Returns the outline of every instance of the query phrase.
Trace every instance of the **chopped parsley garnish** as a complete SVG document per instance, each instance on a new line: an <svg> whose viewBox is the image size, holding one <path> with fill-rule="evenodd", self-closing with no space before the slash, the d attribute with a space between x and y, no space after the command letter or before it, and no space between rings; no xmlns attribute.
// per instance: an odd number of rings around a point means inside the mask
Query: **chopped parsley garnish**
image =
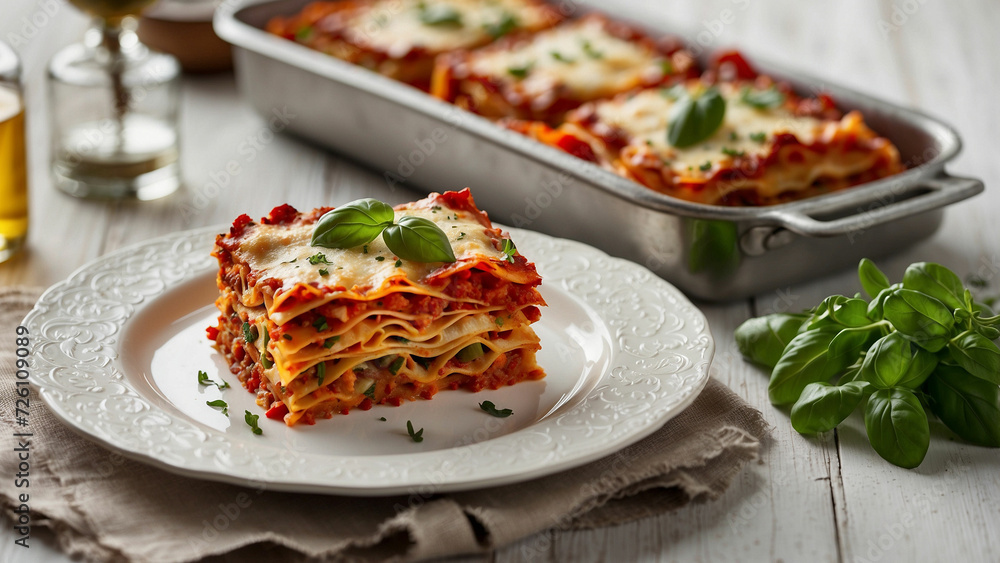
<svg viewBox="0 0 1000 563"><path fill-rule="evenodd" d="M422 442L424 429L422 428L418 431L415 432L411 421L409 419L407 422L407 431L409 436L413 441L418 443Z"/></svg>
<svg viewBox="0 0 1000 563"><path fill-rule="evenodd" d="M501 251L502 251L504 255L504 259L510 263L516 262L514 256L517 250L512 240L508 239L504 239L502 245Z"/></svg>
<svg viewBox="0 0 1000 563"><path fill-rule="evenodd" d="M451 6L440 4L431 6L421 3L418 6L420 20L423 24L433 26L451 26L462 27L462 22L461 14Z"/></svg>
<svg viewBox="0 0 1000 563"><path fill-rule="evenodd" d="M785 95L774 87L764 90L757 90L747 87L742 90L740 98L741 102L757 109L771 109L781 106L785 101Z"/></svg>
<svg viewBox="0 0 1000 563"><path fill-rule="evenodd" d="M436 205L431 207L433 213L434 212L436 213L437 211L442 209L442 207Z"/></svg>
<svg viewBox="0 0 1000 563"><path fill-rule="evenodd" d="M388 369L392 375L397 375L399 371L403 366L405 360L402 356L398 356L390 365Z"/></svg>
<svg viewBox="0 0 1000 563"><path fill-rule="evenodd" d="M363 245L363 253L366 254L368 253L368 244L364 244L366 245Z"/></svg>
<svg viewBox="0 0 1000 563"><path fill-rule="evenodd" d="M322 386L325 378L326 370L326 365L325 361L317 364L316 367L316 375L318 379L318 385Z"/></svg>
<svg viewBox="0 0 1000 563"><path fill-rule="evenodd" d="M225 400L218 399L220 400L206 401L206 404L211 407L222 408L221 413L228 417L228 405Z"/></svg>
<svg viewBox="0 0 1000 563"><path fill-rule="evenodd" d="M245 421L255 435L262 435L262 429L258 425L259 415L253 414L249 411L245 409Z"/></svg>
<svg viewBox="0 0 1000 563"><path fill-rule="evenodd" d="M198 371L198 384L205 386L215 385L219 389L225 389L230 387L229 383L224 381L221 384L210 379L205 371Z"/></svg>
<svg viewBox="0 0 1000 563"><path fill-rule="evenodd" d="M283 263L289 264L293 263L297 261L297 258L296 258L289 261Z"/></svg>
<svg viewBox="0 0 1000 563"><path fill-rule="evenodd" d="M568 64L574 63L576 61L573 59L571 59L565 56L561 53L557 51L551 51L550 54L552 58L560 62Z"/></svg>
<svg viewBox="0 0 1000 563"><path fill-rule="evenodd" d="M455 240L461 240L465 238L466 234L465 232L460 232L460 234L458 238Z"/></svg>
<svg viewBox="0 0 1000 563"><path fill-rule="evenodd" d="M582 49L586 55L593 59L600 59L603 57L603 53L594 49L590 42L587 40L582 41Z"/></svg>
<svg viewBox="0 0 1000 563"><path fill-rule="evenodd" d="M520 66L512 66L507 68L507 71L509 74L518 78L523 78L527 76L530 72L533 64L529 62L524 64Z"/></svg>
<svg viewBox="0 0 1000 563"><path fill-rule="evenodd" d="M661 70L664 75L669 75L673 74L674 70L672 63L669 59L662 59L659 64L660 64Z"/></svg>
<svg viewBox="0 0 1000 563"><path fill-rule="evenodd" d="M326 339L325 340L323 345L325 349L330 349L335 343L339 341L341 337L339 336L333 336Z"/></svg>
<svg viewBox="0 0 1000 563"><path fill-rule="evenodd" d="M739 135L735 131L731 131L729 135L729 139L732 141L736 141L739 140Z"/></svg>
<svg viewBox="0 0 1000 563"><path fill-rule="evenodd" d="M331 264L323 253L318 253L313 255L308 258L309 263L313 265L321 264Z"/></svg>
<svg viewBox="0 0 1000 563"><path fill-rule="evenodd" d="M491 415L500 418L504 418L508 417L514 413L511 409L498 409L493 402L489 401L485 401L479 404L479 406L482 410Z"/></svg>
<svg viewBox="0 0 1000 563"><path fill-rule="evenodd" d="M286 340L292 340L293 338L291 334L285 333L281 336Z"/></svg>
<svg viewBox="0 0 1000 563"><path fill-rule="evenodd" d="M382 256L376 256L375 259L376 261L380 262L385 260L386 259Z"/></svg>
<svg viewBox="0 0 1000 563"><path fill-rule="evenodd" d="M318 270L318 272L321 276L325 276L329 275L329 270L324 268L322 268Z"/></svg>
<svg viewBox="0 0 1000 563"><path fill-rule="evenodd" d="M258 337L256 326L252 325L248 322L244 322L242 326L242 330L245 342L248 343L255 343Z"/></svg>
<svg viewBox="0 0 1000 563"><path fill-rule="evenodd" d="M402 266L402 261L398 259L397 260L395 263L395 267L398 268Z"/></svg>
<svg viewBox="0 0 1000 563"><path fill-rule="evenodd" d="M495 323L498 327L502 327L504 324L504 319L501 317L497 317L495 321Z"/></svg>
<svg viewBox="0 0 1000 563"><path fill-rule="evenodd" d="M728 147L723 147L721 150L722 153L726 155L734 158L741 157L745 156L745 151L732 149Z"/></svg>
<svg viewBox="0 0 1000 563"><path fill-rule="evenodd" d="M308 40L312 34L313 28L309 26L304 27L295 32L295 39L300 42Z"/></svg>
<svg viewBox="0 0 1000 563"><path fill-rule="evenodd" d="M766 132L759 132L749 133L749 137L752 141L763 144L762 143L766 142L767 136Z"/></svg>
<svg viewBox="0 0 1000 563"><path fill-rule="evenodd" d="M363 393L365 396L374 401L375 399L376 384L373 381Z"/></svg>
<svg viewBox="0 0 1000 563"><path fill-rule="evenodd" d="M384 417L381 417L377 420L383 421L383 422L388 420Z"/></svg>
<svg viewBox="0 0 1000 563"><path fill-rule="evenodd" d="M706 162L699 166L699 170L703 171L707 171L711 169L712 167L712 162L710 161L706 161Z"/></svg>
<svg viewBox="0 0 1000 563"><path fill-rule="evenodd" d="M488 34L494 39L497 39L513 31L517 26L517 20L513 15L505 11L498 22L484 24L483 27Z"/></svg>
<svg viewBox="0 0 1000 563"><path fill-rule="evenodd" d="M329 329L329 325L325 316L320 315L313 321L312 326L319 332L323 332Z"/></svg>

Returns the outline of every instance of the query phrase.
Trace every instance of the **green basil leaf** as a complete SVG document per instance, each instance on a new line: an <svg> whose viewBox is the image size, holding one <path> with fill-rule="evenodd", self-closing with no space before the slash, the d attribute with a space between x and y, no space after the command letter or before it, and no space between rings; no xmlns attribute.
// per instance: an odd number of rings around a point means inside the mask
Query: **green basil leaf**
<svg viewBox="0 0 1000 563"><path fill-rule="evenodd" d="M978 333L986 338L991 341L1000 338L1000 329L991 326L976 324L975 329Z"/></svg>
<svg viewBox="0 0 1000 563"><path fill-rule="evenodd" d="M771 88L764 90L753 89L748 87L743 89L741 93L741 102L757 109L772 109L781 106L785 101L785 95L781 92L772 86Z"/></svg>
<svg viewBox="0 0 1000 563"><path fill-rule="evenodd" d="M980 334L973 332L965 332L957 337L948 344L948 349L951 359L970 374L996 385L1000 385L1000 350L995 343Z"/></svg>
<svg viewBox="0 0 1000 563"><path fill-rule="evenodd" d="M898 388L878 390L868 398L865 411L865 425L870 443L877 453L884 459L895 465L906 468L915 468L923 461L929 445L930 435L928 418L920 402L911 390Z"/></svg>
<svg viewBox="0 0 1000 563"><path fill-rule="evenodd" d="M857 298L851 298L841 295L836 295L825 298L815 310L809 321L807 330L822 327L853 328L865 326L871 324L868 314L868 305L864 300Z"/></svg>
<svg viewBox="0 0 1000 563"><path fill-rule="evenodd" d="M726 101L713 86L696 98L685 92L677 101L670 113L667 135L667 139L670 144L678 148L688 147L701 142L710 137L723 124L726 108Z"/></svg>
<svg viewBox="0 0 1000 563"><path fill-rule="evenodd" d="M867 313L868 317L874 321L878 321L884 319L884 303L886 299L897 291L903 287L901 283L891 285L887 288L880 291L877 295L869 304Z"/></svg>
<svg viewBox="0 0 1000 563"><path fill-rule="evenodd" d="M843 369L827 365L827 358L830 344L839 332L838 328L822 327L798 334L789 343L774 368L769 385L769 399L775 405L791 404L797 401L805 386L811 383L827 380Z"/></svg>
<svg viewBox="0 0 1000 563"><path fill-rule="evenodd" d="M806 320L806 316L799 314L772 314L766 316L748 319L736 329L734 336L740 352L749 360L772 369L776 365L788 343L798 334L798 330Z"/></svg>
<svg viewBox="0 0 1000 563"><path fill-rule="evenodd" d="M376 199L367 198L356 200L328 212L321 217L314 228L311 245L329 248L352 248L371 242L387 227L392 224L394 217L394 210L387 204Z"/></svg>
<svg viewBox="0 0 1000 563"><path fill-rule="evenodd" d="M939 361L937 356L920 347L916 347L914 354L907 370L900 380L896 382L896 386L912 389L919 389L939 365Z"/></svg>
<svg viewBox="0 0 1000 563"><path fill-rule="evenodd" d="M878 389L888 389L893 387L904 377L910 366L912 359L911 342L898 332L893 332L880 339L872 345L865 357L862 368L862 377Z"/></svg>
<svg viewBox="0 0 1000 563"><path fill-rule="evenodd" d="M413 216L402 216L396 224L387 227L383 232L383 239L390 250L400 258L418 262L455 262L456 258L448 237L435 223L427 219Z"/></svg>
<svg viewBox="0 0 1000 563"><path fill-rule="evenodd" d="M834 386L824 382L813 383L806 386L798 400L792 408L790 417L793 428L798 432L804 434L811 434L829 431L836 427L854 411L860 403L864 395L864 390L868 383L855 381L842 385Z"/></svg>
<svg viewBox="0 0 1000 563"><path fill-rule="evenodd" d="M871 320L868 316L868 303L862 299L858 298L850 298L834 305L829 312L829 317L839 324L848 327L859 327L871 324Z"/></svg>
<svg viewBox="0 0 1000 563"><path fill-rule="evenodd" d="M828 367L832 375L842 372L858 360L861 355L879 338L880 330L876 327L850 328L840 331L830 343L827 360Z"/></svg>
<svg viewBox="0 0 1000 563"><path fill-rule="evenodd" d="M875 263L867 258L863 258L859 265L859 278L862 286L865 291L870 297L875 298L884 290L889 288L890 284L888 279L885 275L875 264Z"/></svg>
<svg viewBox="0 0 1000 563"><path fill-rule="evenodd" d="M974 444L991 447L1000 447L1000 387L984 380L973 376L961 368L942 364L928 380L926 389L931 398L931 409L945 425L963 439Z"/></svg>
<svg viewBox="0 0 1000 563"><path fill-rule="evenodd" d="M838 379L837 385L843 385L855 381L859 381L867 383L861 375L861 369L863 365L864 355L863 355L858 358L856 362L847 368L847 369ZM871 388L870 384L867 388Z"/></svg>
<svg viewBox="0 0 1000 563"><path fill-rule="evenodd" d="M923 293L903 288L895 292L886 299L884 305L884 317L891 322L896 329L918 345L932 352L937 352L947 345L954 323L954 318L950 310L940 301Z"/></svg>
<svg viewBox="0 0 1000 563"><path fill-rule="evenodd" d="M960 278L947 268L938 264L925 262L911 264L906 270L903 279L903 288L921 292L935 298L945 304L950 310L964 308L966 304L964 300L965 288Z"/></svg>

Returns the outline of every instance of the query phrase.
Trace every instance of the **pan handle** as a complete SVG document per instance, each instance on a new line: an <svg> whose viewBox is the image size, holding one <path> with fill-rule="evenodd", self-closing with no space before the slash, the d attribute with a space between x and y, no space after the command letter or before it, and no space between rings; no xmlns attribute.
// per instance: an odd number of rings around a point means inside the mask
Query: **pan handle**
<svg viewBox="0 0 1000 563"><path fill-rule="evenodd" d="M761 218L801 235L811 237L828 237L860 233L876 225L907 217L934 209L969 198L983 191L984 187L982 181L972 178L953 176L944 173L923 179L894 196L902 197L917 190L930 190L929 192L900 201L872 202L865 202L857 204L857 213L831 220L820 220L806 215L805 210L795 211L775 210L765 214Z"/></svg>

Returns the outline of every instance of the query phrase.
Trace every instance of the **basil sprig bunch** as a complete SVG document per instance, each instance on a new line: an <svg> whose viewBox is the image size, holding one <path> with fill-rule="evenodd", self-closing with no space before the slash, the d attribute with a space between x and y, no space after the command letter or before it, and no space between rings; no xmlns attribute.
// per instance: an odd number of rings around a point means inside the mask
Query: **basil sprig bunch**
<svg viewBox="0 0 1000 563"><path fill-rule="evenodd" d="M712 136L722 125L726 110L726 101L715 87L710 87L699 95L693 95L683 88L669 90L667 95L676 96L676 102L670 113L668 124L667 139L670 144L678 148L685 148L701 142Z"/></svg>
<svg viewBox="0 0 1000 563"><path fill-rule="evenodd" d="M328 212L321 217L314 228L311 245L339 249L352 248L369 243L381 234L387 247L399 258L419 262L456 262L456 257L446 234L433 222L421 217L403 216L396 222L394 210L388 204L372 198L366 198L353 201Z"/></svg>
<svg viewBox="0 0 1000 563"><path fill-rule="evenodd" d="M774 314L745 321L735 332L738 348L747 359L772 369L769 390L771 403L791 406L791 423L798 432L808 434L828 431L836 427L860 406L864 408L864 421L869 441L878 454L891 463L906 468L917 467L925 457L930 441L928 410L960 437L974 444L1000 448L1000 349L994 341L1000 336L1000 315L996 315L985 305L975 301L958 276L938 263L914 263L906 269L902 282L894 284L867 258L858 265L861 284L871 300L839 295L828 297L817 307L799 314Z"/></svg>

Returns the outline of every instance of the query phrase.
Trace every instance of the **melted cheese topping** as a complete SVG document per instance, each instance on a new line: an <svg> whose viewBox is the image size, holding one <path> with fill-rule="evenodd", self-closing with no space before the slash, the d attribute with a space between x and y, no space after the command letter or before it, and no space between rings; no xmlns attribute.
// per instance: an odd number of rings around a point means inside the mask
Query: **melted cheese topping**
<svg viewBox="0 0 1000 563"><path fill-rule="evenodd" d="M663 77L665 57L659 53L613 36L606 31L600 19L587 18L537 34L531 41L511 50L489 50L477 53L471 64L472 72L481 75L498 77L506 81L518 79L515 74L525 74L518 87L529 97L549 97L558 89L568 90L569 95L578 100L587 100L610 96L633 88L643 83L655 82Z"/></svg>
<svg viewBox="0 0 1000 563"><path fill-rule="evenodd" d="M385 51L390 57L399 58L404 56L414 48L421 47L437 52L476 47L492 41L489 29L500 24L506 17L513 17L516 29L539 29L546 25L546 13L531 2L523 0L494 0L486 3L474 0L386 0L373 3L367 10L361 11L349 27L352 41ZM457 23L428 24L423 21L428 15L457 13Z"/></svg>
<svg viewBox="0 0 1000 563"><path fill-rule="evenodd" d="M804 144L812 143L823 132L826 122L809 117L796 116L784 108L759 109L741 102L740 97L741 90L731 84L721 84L719 88L720 94L727 100L724 122L713 135L697 145L680 149L668 144L667 133L670 114L676 102L659 89L646 90L626 99L601 103L596 107L599 121L619 128L629 134L631 145L646 145L663 159L674 170L683 176L709 176L717 165L731 165L734 157L722 151L764 156L770 153L777 133L790 133ZM713 165L707 170L700 170L707 162ZM759 141L761 132L764 136L763 143Z"/></svg>
<svg viewBox="0 0 1000 563"><path fill-rule="evenodd" d="M420 281L445 264L441 262L425 263L399 259L389 250L381 236L364 246L346 249L315 247L310 245L314 224L302 225L256 225L247 229L234 255L258 273L259 282L272 278L282 280L282 287L275 292L275 302L280 294L300 284L329 288L344 287L345 291L330 291L321 300L311 303L309 308L336 298L373 298L393 280L405 281L418 286L407 289L415 293L435 294L430 289L419 287ZM432 209L421 208L396 211L396 219L404 215L421 217L436 223L446 234L458 260L502 260L504 255L494 247L493 238L471 213L436 206ZM302 311L273 312L269 303L268 315L280 325ZM252 298L248 303L246 297L252 292L246 292L242 299L244 306L260 305Z"/></svg>

